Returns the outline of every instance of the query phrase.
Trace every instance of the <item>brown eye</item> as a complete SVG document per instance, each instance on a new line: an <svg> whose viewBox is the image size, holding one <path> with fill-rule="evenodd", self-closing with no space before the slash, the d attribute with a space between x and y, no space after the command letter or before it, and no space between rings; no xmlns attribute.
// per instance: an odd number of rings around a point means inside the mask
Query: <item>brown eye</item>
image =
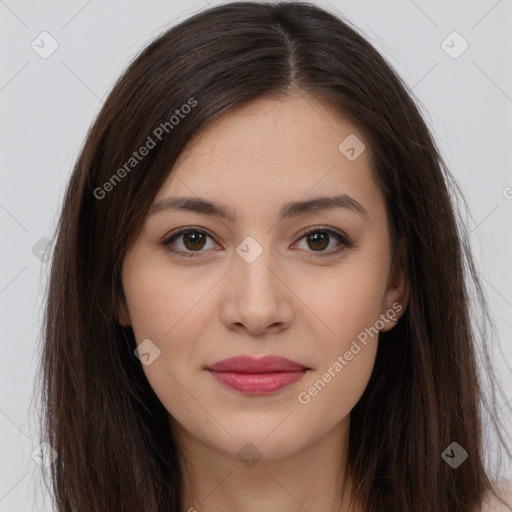
<svg viewBox="0 0 512 512"><path fill-rule="evenodd" d="M305 250L308 252L314 252L318 253L318 256L326 256L333 255L353 246L353 243L345 236L339 233L329 229L324 229L316 228L304 234L299 240L299 244L305 238L306 245ZM328 248L331 244L331 242L337 242L337 244L334 243L330 250Z"/></svg>
<svg viewBox="0 0 512 512"><path fill-rule="evenodd" d="M161 243L171 252L181 256L187 256L185 257L197 256L202 252L206 252L207 249L212 247L207 247L208 239L214 240L208 233L203 230L190 227L171 234Z"/></svg>
<svg viewBox="0 0 512 512"><path fill-rule="evenodd" d="M315 232L312 234L307 235L308 246L314 250L323 250L328 246L329 242L329 235L324 232Z"/></svg>
<svg viewBox="0 0 512 512"><path fill-rule="evenodd" d="M186 248L192 250L199 250L203 248L205 244L206 238L204 234L200 232L194 231L184 233L183 238L183 243Z"/></svg>

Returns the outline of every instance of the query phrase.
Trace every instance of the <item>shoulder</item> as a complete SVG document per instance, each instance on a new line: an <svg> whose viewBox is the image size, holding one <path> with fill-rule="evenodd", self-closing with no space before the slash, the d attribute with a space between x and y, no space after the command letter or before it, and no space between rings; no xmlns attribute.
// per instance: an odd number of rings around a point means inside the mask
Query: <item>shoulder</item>
<svg viewBox="0 0 512 512"><path fill-rule="evenodd" d="M508 504L508 506L499 501L495 496L490 493L487 494L482 504L482 508L478 512L512 512L512 480L507 480L495 484L495 489L500 498Z"/></svg>

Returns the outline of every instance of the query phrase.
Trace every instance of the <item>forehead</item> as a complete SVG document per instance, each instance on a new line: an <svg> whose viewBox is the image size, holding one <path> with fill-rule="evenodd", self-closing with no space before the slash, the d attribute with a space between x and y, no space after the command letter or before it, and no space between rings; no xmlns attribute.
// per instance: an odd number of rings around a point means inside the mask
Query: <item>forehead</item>
<svg viewBox="0 0 512 512"><path fill-rule="evenodd" d="M195 195L235 205L235 209L253 211L276 204L276 208L285 202L328 194L348 194L358 201L377 204L383 200L371 173L370 161L363 136L356 126L341 114L328 105L304 96L292 96L282 100L260 98L231 111L213 122L187 145L155 198L156 202L170 195ZM355 160L347 157L347 144L357 151Z"/></svg>
<svg viewBox="0 0 512 512"><path fill-rule="evenodd" d="M263 98L259 98L249 103L230 111L212 123L186 147L176 163L175 168L187 162L192 165L197 162L210 160L230 162L242 160L243 167L252 167L251 162L266 161L268 165L281 167L284 162L295 163L298 168L330 158L335 160L342 156L338 148L341 141L351 134L363 139L357 128L346 118L326 104L307 97L294 95L282 100ZM357 163L349 167L358 167ZM359 162L364 166L366 162Z"/></svg>

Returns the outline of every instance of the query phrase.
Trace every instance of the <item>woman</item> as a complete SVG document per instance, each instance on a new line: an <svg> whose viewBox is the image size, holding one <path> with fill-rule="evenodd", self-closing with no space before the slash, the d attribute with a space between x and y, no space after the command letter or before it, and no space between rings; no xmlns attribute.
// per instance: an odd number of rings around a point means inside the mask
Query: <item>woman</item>
<svg viewBox="0 0 512 512"><path fill-rule="evenodd" d="M463 228L457 223L448 188L451 178L405 84L362 36L338 17L307 3L235 2L200 12L159 36L133 62L114 87L88 135L67 189L58 231L48 295L42 367L46 408L43 429L58 458L51 468L58 511L187 511L254 510L469 512L505 507L506 494L493 482L484 463L482 406L486 405L476 355L478 327L471 324L471 285L482 297ZM493 394L499 390L488 367Z"/></svg>

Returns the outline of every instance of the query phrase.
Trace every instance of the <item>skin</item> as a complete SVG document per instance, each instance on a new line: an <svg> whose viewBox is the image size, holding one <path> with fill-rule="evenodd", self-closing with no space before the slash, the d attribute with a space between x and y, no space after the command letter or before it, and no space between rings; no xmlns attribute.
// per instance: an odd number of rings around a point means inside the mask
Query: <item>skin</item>
<svg viewBox="0 0 512 512"><path fill-rule="evenodd" d="M495 490L497 491L499 499L495 496L489 493L487 493L483 500L482 507L480 512L509 512L512 508L512 480L506 480L496 484ZM504 503L500 500L506 501Z"/></svg>
<svg viewBox="0 0 512 512"><path fill-rule="evenodd" d="M351 410L361 397L371 375L379 336L371 339L307 404L299 403L298 394L308 390L348 349L360 333L372 326L394 303L403 306L396 319L405 311L409 291L403 270L391 257L391 243L383 195L372 176L367 150L351 162L337 147L350 133L365 141L358 129L332 108L302 94L282 100L260 99L228 113L211 125L186 148L153 201L176 196L196 196L227 205L237 213L234 221L187 211L164 210L147 216L141 233L125 257L122 273L124 295L119 323L132 326L138 344L147 338L160 349L160 356L143 368L150 384L169 413L169 420L182 453L181 469L185 475L182 510L196 509L200 512L275 510L286 512L347 511L353 479L345 468ZM300 381L270 395L250 396L227 388L213 378L204 366L235 355L261 356L275 354L297 361L310 368ZM367 217L346 207L279 220L278 213L283 203L345 193L365 207ZM199 227L211 233L200 246L178 236L172 247L195 256L179 257L161 244L172 231L189 226ZM343 232L354 244L335 254L340 244L332 235L319 251L304 235L313 228ZM264 252L249 264L235 250L248 235L254 238ZM255 446L261 458L250 467L236 455L247 442ZM381 332L397 325L388 319Z"/></svg>

